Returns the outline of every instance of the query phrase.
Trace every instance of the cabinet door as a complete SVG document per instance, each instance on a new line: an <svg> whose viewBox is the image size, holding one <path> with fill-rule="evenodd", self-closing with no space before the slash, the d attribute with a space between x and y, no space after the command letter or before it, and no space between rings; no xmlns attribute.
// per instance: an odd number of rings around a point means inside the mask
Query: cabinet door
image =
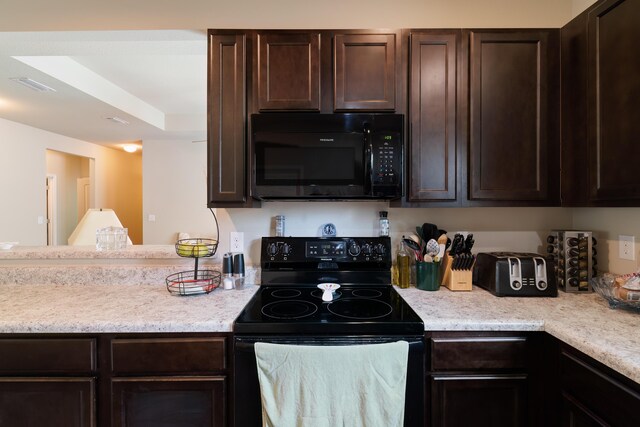
<svg viewBox="0 0 640 427"><path fill-rule="evenodd" d="M525 375L471 375L465 376L444 375L431 377L432 411L431 418L433 427L441 426L446 427L466 426L509 427L526 425L527 410L526 401L527 379Z"/></svg>
<svg viewBox="0 0 640 427"><path fill-rule="evenodd" d="M245 34L209 34L208 91L208 204L211 208L218 202L244 202L246 198L246 147L245 126L246 118L245 98L246 76L245 61ZM188 165L183 165L186 174L188 172Z"/></svg>
<svg viewBox="0 0 640 427"><path fill-rule="evenodd" d="M95 380L91 378L0 378L0 425L4 427L44 426L89 427L96 425L95 412Z"/></svg>
<svg viewBox="0 0 640 427"><path fill-rule="evenodd" d="M604 427L608 425L588 409L571 397L566 394L562 396L562 427Z"/></svg>
<svg viewBox="0 0 640 427"><path fill-rule="evenodd" d="M396 106L396 34L335 34L334 39L334 110L394 110Z"/></svg>
<svg viewBox="0 0 640 427"><path fill-rule="evenodd" d="M520 31L508 31L499 32L472 32L470 44L470 105L469 200L520 201L539 202L536 204L557 204L559 194L559 146L558 142L559 74L558 30Z"/></svg>
<svg viewBox="0 0 640 427"><path fill-rule="evenodd" d="M589 53L588 134L590 153L590 200L595 201L613 201L628 202L634 200L634 205L640 204L640 184L637 169L634 165L640 156L640 145L638 141L640 130L640 57L637 44L640 39L640 2L632 0L610 0L604 2L589 13L588 22Z"/></svg>
<svg viewBox="0 0 640 427"><path fill-rule="evenodd" d="M225 377L141 377L136 378L112 378L112 426L119 427L141 427L160 426L169 427L202 426L220 427L226 425L225 404Z"/></svg>
<svg viewBox="0 0 640 427"><path fill-rule="evenodd" d="M457 136L456 130L457 104L457 58L460 40L460 31L446 34L436 33L411 33L410 46L410 138L409 191L408 198L409 202L434 201L456 201L456 158Z"/></svg>
<svg viewBox="0 0 640 427"><path fill-rule="evenodd" d="M258 102L260 110L301 110L320 111L320 33L289 34L261 33L258 37Z"/></svg>

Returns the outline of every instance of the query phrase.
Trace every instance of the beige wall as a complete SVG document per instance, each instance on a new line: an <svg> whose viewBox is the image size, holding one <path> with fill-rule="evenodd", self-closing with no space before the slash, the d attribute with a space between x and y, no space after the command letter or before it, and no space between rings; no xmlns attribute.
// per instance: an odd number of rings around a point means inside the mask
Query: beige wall
<svg viewBox="0 0 640 427"><path fill-rule="evenodd" d="M380 0L333 0L315 1L293 0L193 0L171 1L143 0L65 0L53 2L49 0L5 0L0 18L0 29L7 31L113 29L194 29L217 28L393 28L426 27L434 28L459 27L560 27L571 19L575 0L402 0L398 1Z"/></svg>
<svg viewBox="0 0 640 427"><path fill-rule="evenodd" d="M6 120L0 118L0 209L0 241L17 241L24 245L46 245L46 225L37 223L38 216L46 217L45 183L46 175L46 150L49 149L95 159L94 166L95 207L103 207L114 208L124 225L134 229L133 233L141 243L141 160L139 155L137 162L127 153L59 135ZM125 194L122 202L114 202L115 196Z"/></svg>
<svg viewBox="0 0 640 427"><path fill-rule="evenodd" d="M128 233L133 244L143 244L142 213L142 197L143 185L142 154L139 152L131 154L115 149L108 148L103 151L101 159L103 164L101 170L103 182L108 183L102 187L101 204L96 208L109 208L114 210L124 227L128 228Z"/></svg>
<svg viewBox="0 0 640 427"><path fill-rule="evenodd" d="M636 208L582 208L573 210L573 227L577 229L593 230L598 238L598 260L603 271L609 271L617 273L628 273L636 271L640 266L640 252L637 245L640 234L640 209ZM636 237L635 261L619 259L619 235L628 235Z"/></svg>
<svg viewBox="0 0 640 427"><path fill-rule="evenodd" d="M571 3L571 16L572 18L578 15L583 11L596 2L596 0L572 0Z"/></svg>

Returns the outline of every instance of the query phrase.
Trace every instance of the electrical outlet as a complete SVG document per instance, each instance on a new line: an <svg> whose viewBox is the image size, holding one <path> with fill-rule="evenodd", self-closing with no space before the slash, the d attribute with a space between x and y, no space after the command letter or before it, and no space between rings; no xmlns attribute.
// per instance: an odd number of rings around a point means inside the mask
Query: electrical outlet
<svg viewBox="0 0 640 427"><path fill-rule="evenodd" d="M635 261L635 236L619 235L619 258L627 260Z"/></svg>
<svg viewBox="0 0 640 427"><path fill-rule="evenodd" d="M230 243L229 247L230 252L243 252L244 244L244 233L242 232L230 232Z"/></svg>

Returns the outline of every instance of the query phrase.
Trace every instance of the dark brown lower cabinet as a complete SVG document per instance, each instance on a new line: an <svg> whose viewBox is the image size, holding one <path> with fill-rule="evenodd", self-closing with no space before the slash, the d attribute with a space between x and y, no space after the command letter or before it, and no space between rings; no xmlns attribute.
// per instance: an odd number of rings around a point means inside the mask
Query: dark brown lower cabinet
<svg viewBox="0 0 640 427"><path fill-rule="evenodd" d="M426 415L427 425L434 427L478 426L505 427L536 425L537 419L532 413L531 404L532 384L537 377L533 366L539 334L516 332L430 332L425 335L428 347L426 388L427 392Z"/></svg>
<svg viewBox="0 0 640 427"><path fill-rule="evenodd" d="M222 427L227 425L227 395L228 391L227 368L227 337L223 335L199 334L172 334L168 335L122 335L106 336L101 339L103 360L108 364L108 388L101 390L109 396L108 405L102 406L103 411L111 417L110 427Z"/></svg>
<svg viewBox="0 0 640 427"><path fill-rule="evenodd" d="M226 425L225 414L225 377L145 377L141 378L117 378L112 380L112 412L113 419L111 425L115 427L150 427L154 426L173 427L214 427Z"/></svg>
<svg viewBox="0 0 640 427"><path fill-rule="evenodd" d="M565 344L559 344L558 367L562 405L562 426L640 426L640 386L627 378Z"/></svg>
<svg viewBox="0 0 640 427"><path fill-rule="evenodd" d="M504 426L519 426L526 425L527 375L474 375L436 375L431 377L432 407L432 426L445 426L450 427L461 426L485 426L489 427Z"/></svg>
<svg viewBox="0 0 640 427"><path fill-rule="evenodd" d="M14 427L37 426L91 427L96 425L95 408L95 378L63 378L43 377L25 378L21 377L11 378L0 378L0 426L7 427Z"/></svg>
<svg viewBox="0 0 640 427"><path fill-rule="evenodd" d="M591 411L579 402L570 396L563 393L562 400L562 425L569 427L596 427L601 426L603 427L608 425Z"/></svg>

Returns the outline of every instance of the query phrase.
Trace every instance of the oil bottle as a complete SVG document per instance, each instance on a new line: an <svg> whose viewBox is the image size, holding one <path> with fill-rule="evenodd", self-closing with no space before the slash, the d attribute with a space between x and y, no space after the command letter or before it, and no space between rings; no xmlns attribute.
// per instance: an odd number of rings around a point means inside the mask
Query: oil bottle
<svg viewBox="0 0 640 427"><path fill-rule="evenodd" d="M401 288L409 288L410 284L410 257L404 243L402 241L399 243L398 250L396 256L396 265L398 272L398 286Z"/></svg>

